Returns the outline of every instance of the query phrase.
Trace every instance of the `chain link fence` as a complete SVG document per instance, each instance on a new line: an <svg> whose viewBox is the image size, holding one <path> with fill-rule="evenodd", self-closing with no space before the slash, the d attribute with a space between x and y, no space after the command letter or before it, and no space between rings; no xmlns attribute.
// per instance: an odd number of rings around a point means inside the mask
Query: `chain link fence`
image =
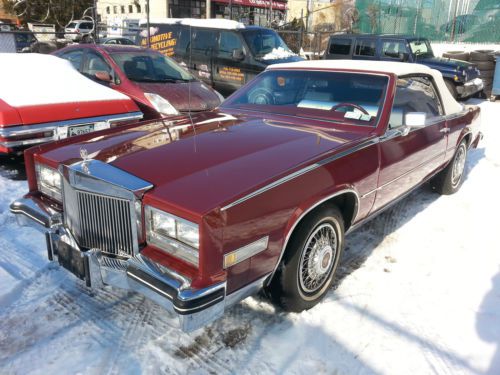
<svg viewBox="0 0 500 375"><path fill-rule="evenodd" d="M436 41L452 43L479 43L483 44L500 42L500 0L339 0L330 3L308 2L304 1L303 8L289 9L289 23L281 27L278 31L292 49L298 53L301 49L311 56L315 56L323 51L326 46L327 35L334 33L356 33L397 34L414 35Z"/></svg>

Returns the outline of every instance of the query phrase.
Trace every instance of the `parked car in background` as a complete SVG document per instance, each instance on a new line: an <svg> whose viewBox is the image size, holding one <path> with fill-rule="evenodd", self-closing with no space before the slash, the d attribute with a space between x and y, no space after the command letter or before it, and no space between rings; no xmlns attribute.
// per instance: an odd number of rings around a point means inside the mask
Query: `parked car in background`
<svg viewBox="0 0 500 375"><path fill-rule="evenodd" d="M177 314L184 330L193 330L221 316L228 307L265 287L274 302L288 311L301 311L317 304L329 290L340 261L346 233L361 225L429 179L438 193L449 194L457 191L464 180L466 153L480 141L478 106L466 108L455 101L447 89L440 73L422 65L390 62L342 61L306 61L298 63L272 65L254 80L225 101L220 109L127 126L118 131L102 133L100 137L85 136L28 150L25 155L30 192L10 206L22 223L30 223L48 234L48 255L92 287L111 285L140 292Z"/></svg>
<svg viewBox="0 0 500 375"><path fill-rule="evenodd" d="M33 32L29 31L16 31L14 34L15 37L16 49L17 52L21 52L25 51L29 52L31 47L33 44L38 42L38 41Z"/></svg>
<svg viewBox="0 0 500 375"><path fill-rule="evenodd" d="M135 45L134 41L128 38L122 37L108 37L110 38L104 38L99 40L100 44L109 45Z"/></svg>
<svg viewBox="0 0 500 375"><path fill-rule="evenodd" d="M65 38L75 42L88 40L91 39L92 33L94 29L94 22L87 20L76 20L69 23L65 28L65 32L64 36Z"/></svg>
<svg viewBox="0 0 500 375"><path fill-rule="evenodd" d="M66 61L50 55L5 53L1 55L0 84L0 154L20 154L26 147L108 128L142 118L142 114L137 106L129 97L91 81L80 74Z"/></svg>
<svg viewBox="0 0 500 375"><path fill-rule="evenodd" d="M183 66L187 67L195 76L213 87L224 95L230 94L252 79L269 65L277 63L299 61L304 60L291 51L276 31L262 27L250 26L234 21L222 19L157 19L150 22L150 42L151 48L171 57ZM142 30L136 38L137 45L147 47L147 30ZM145 27L145 22L141 21L140 26Z"/></svg>
<svg viewBox="0 0 500 375"><path fill-rule="evenodd" d="M173 60L157 52L135 46L85 44L69 46L54 53L56 55L71 62L76 69L86 76L125 94L132 98L144 114L145 119L157 118L182 112L208 110L218 107L223 99L223 97L204 83L198 80Z"/></svg>
<svg viewBox="0 0 500 375"><path fill-rule="evenodd" d="M434 56L430 43L427 39L413 36L396 35L342 34L337 34L330 37L324 59L338 59L398 61L423 64L442 73L447 87L455 99L469 97L483 90L483 83L480 77L480 72L476 65L467 62Z"/></svg>

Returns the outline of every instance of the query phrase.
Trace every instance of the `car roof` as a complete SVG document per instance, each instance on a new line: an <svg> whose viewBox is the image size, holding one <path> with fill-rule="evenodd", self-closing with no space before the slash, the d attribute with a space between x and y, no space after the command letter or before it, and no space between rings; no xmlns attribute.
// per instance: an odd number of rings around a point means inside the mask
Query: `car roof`
<svg viewBox="0 0 500 375"><path fill-rule="evenodd" d="M142 51L157 52L152 50L138 46L134 45L127 45L105 44L97 44L99 45L94 45L96 49L98 49L103 50L108 53L119 52L138 52Z"/></svg>
<svg viewBox="0 0 500 375"><path fill-rule="evenodd" d="M392 73L398 76L403 76L411 74L424 74L433 75L434 70L424 65L412 63L401 62L379 61L353 60L340 60L308 60L290 63L273 64L267 67L267 70L286 69L291 69L295 68L298 70L321 69L342 70L357 70L355 71L377 72L389 74Z"/></svg>
<svg viewBox="0 0 500 375"><path fill-rule="evenodd" d="M150 24L180 25L195 27L207 28L222 29L234 30L247 28L244 24L237 21L225 19L206 19L184 18L159 18L155 19L151 19ZM146 19L141 19L138 25L144 26L148 23Z"/></svg>

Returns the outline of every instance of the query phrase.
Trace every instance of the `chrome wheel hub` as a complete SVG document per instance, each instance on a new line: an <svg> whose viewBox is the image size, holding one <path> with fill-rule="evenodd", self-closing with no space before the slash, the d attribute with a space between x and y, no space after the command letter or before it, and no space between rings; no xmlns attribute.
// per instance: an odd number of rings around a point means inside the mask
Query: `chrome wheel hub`
<svg viewBox="0 0 500 375"><path fill-rule="evenodd" d="M307 293L313 293L323 287L328 279L336 259L337 251L337 238L335 230L331 224L322 224L314 230L307 240L301 256L299 272L299 280L301 288Z"/></svg>
<svg viewBox="0 0 500 375"><path fill-rule="evenodd" d="M460 181L463 174L466 158L466 151L464 146L461 146L457 152L452 169L452 182L453 186L457 186Z"/></svg>

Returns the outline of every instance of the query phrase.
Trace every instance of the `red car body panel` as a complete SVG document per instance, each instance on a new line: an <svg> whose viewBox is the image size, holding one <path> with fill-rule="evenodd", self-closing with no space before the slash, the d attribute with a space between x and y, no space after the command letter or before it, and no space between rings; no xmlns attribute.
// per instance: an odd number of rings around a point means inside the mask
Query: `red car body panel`
<svg viewBox="0 0 500 375"><path fill-rule="evenodd" d="M145 193L143 203L196 223L200 226L199 269L148 244L143 244L142 254L166 266L190 276L194 287L202 287L227 279L227 292L230 293L271 272L276 268L292 230L305 212L324 200L340 192L345 192L345 202L353 201L352 217L346 217L346 229L355 227L445 167L464 137L473 145L479 134L476 124L480 109L474 108L403 136L384 139L395 93L396 79L395 74L385 74L389 79L384 106L376 127L360 127L316 119L310 119L224 107L219 111L205 112L193 116L193 127L188 116L171 118L164 122L151 122L123 127L119 132L103 132L97 137L89 135L30 150L27 156L27 168L32 169L33 159L55 166L81 160L78 152L82 146L97 159L124 170L153 184L154 188ZM222 268L223 256L265 236L269 236L268 249L226 270ZM37 194L33 171L29 172L31 194Z"/></svg>
<svg viewBox="0 0 500 375"><path fill-rule="evenodd" d="M52 122L108 115L120 114L138 111L137 107L132 101L124 100L111 100L109 101L89 102L67 103L48 104L19 107L15 109L11 107L12 111L17 113L17 116L13 115L9 118L4 118L0 126L4 127L8 127L20 125L31 125ZM0 109L3 113L2 107Z"/></svg>
<svg viewBox="0 0 500 375"><path fill-rule="evenodd" d="M80 50L91 50L99 53L113 70L121 82L117 84L112 83L108 86L132 98L136 103L144 114L144 119L155 119L163 117L156 110L145 96L144 93L154 93L159 95L166 99L180 112L209 110L218 107L221 102L219 97L212 88L197 80L187 83L155 83L135 82L129 79L119 66L115 63L110 54L115 53L124 53L143 52L145 49L134 46L97 45L90 44L86 45L69 46L54 53L55 55L60 56L69 51ZM151 49L147 52L159 54Z"/></svg>

